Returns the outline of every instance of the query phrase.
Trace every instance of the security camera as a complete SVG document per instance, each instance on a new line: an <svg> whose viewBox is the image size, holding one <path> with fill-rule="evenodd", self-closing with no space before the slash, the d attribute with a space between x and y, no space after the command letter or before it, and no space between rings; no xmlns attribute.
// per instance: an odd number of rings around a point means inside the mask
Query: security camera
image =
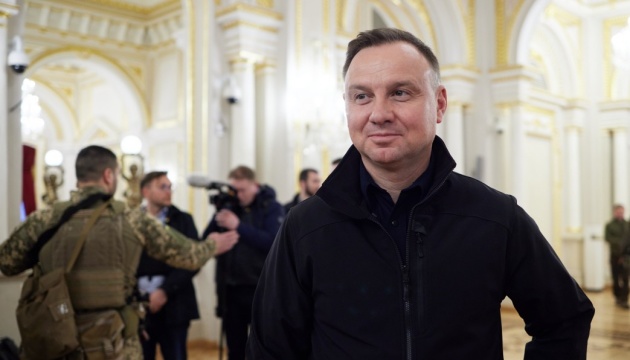
<svg viewBox="0 0 630 360"><path fill-rule="evenodd" d="M236 86L236 82L231 76L228 81L228 83L224 88L222 94L223 96L230 105L234 105L234 104L238 103L241 97L241 92L237 85Z"/></svg>
<svg viewBox="0 0 630 360"><path fill-rule="evenodd" d="M8 56L7 63L16 73L21 74L26 70L30 63L30 59L23 49L21 40L17 35L12 42L13 48L10 52Z"/></svg>

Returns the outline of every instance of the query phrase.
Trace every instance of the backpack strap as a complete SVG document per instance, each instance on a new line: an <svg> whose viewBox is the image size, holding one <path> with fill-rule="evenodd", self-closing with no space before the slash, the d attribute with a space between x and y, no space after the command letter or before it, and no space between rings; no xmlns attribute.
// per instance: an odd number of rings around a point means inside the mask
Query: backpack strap
<svg viewBox="0 0 630 360"><path fill-rule="evenodd" d="M84 226L77 242L75 245L69 261L64 272L68 273L71 271L82 249L89 232L95 223L98 218L103 212L107 206L111 204L111 197L107 201L94 210L85 226Z"/></svg>
<svg viewBox="0 0 630 360"><path fill-rule="evenodd" d="M80 210L89 208L99 200L107 201L112 198L111 194L98 193L89 196L78 203L66 209L61 216L59 221L53 226L49 228L40 235L36 243L28 252L27 258L29 258L31 263L31 267L38 263L39 259L39 253L45 244L51 239L61 226L71 218L74 214Z"/></svg>

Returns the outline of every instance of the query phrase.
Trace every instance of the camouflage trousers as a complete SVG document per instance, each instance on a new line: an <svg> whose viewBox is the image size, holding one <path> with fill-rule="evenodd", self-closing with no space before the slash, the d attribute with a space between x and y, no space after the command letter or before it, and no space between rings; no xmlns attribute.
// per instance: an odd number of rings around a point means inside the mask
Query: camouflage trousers
<svg viewBox="0 0 630 360"><path fill-rule="evenodd" d="M143 360L143 354L141 344L138 336L134 336L126 339L125 338L125 342L123 350L123 360Z"/></svg>

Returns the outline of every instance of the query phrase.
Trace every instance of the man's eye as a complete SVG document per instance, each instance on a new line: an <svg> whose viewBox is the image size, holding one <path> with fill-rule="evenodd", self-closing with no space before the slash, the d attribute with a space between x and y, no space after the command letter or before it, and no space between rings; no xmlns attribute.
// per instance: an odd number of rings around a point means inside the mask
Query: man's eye
<svg viewBox="0 0 630 360"><path fill-rule="evenodd" d="M369 97L365 94L358 94L354 96L354 101L359 104L364 104L368 102L369 101Z"/></svg>
<svg viewBox="0 0 630 360"><path fill-rule="evenodd" d="M394 92L394 96L402 96L407 95L406 91L401 90L397 90L395 91Z"/></svg>

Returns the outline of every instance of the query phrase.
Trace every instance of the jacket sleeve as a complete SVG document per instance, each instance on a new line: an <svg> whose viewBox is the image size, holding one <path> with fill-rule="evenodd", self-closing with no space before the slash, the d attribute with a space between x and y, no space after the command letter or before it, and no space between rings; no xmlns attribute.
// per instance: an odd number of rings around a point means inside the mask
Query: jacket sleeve
<svg viewBox="0 0 630 360"><path fill-rule="evenodd" d="M590 326L594 313L594 306L565 268L556 254L535 223L514 201L512 222L509 237L507 258L508 270L506 281L507 294L513 302L516 309L525 322L525 330L533 338L525 347L525 360L568 359L576 360L585 359Z"/></svg>
<svg viewBox="0 0 630 360"><path fill-rule="evenodd" d="M263 213L254 215L263 217L262 222L262 228L253 224L247 224L241 221L237 229L240 236L239 241L265 251L269 250L279 229L284 217L284 210L281 204L273 200L262 212Z"/></svg>
<svg viewBox="0 0 630 360"><path fill-rule="evenodd" d="M247 358L251 360L264 359L308 359L311 352L311 335L313 306L308 283L299 275L305 271L296 258L295 242L288 233L290 217L282 226L273 244L264 266L256 291L253 303L251 329L247 347Z"/></svg>
<svg viewBox="0 0 630 360"><path fill-rule="evenodd" d="M52 211L47 209L38 211L30 215L23 223L19 225L6 241L0 245L0 271L7 276L11 276L16 275L30 268L35 262L28 258L28 252L36 243L39 237L46 229L52 217Z"/></svg>
<svg viewBox="0 0 630 360"><path fill-rule="evenodd" d="M186 237L169 226L163 225L160 221L155 218L145 214L137 209L133 209L127 214L130 224L138 237L143 244L148 256L160 261L164 262L170 266L188 270L197 270L201 267L214 255L215 245L214 241L209 240L203 241L198 241Z"/></svg>
<svg viewBox="0 0 630 360"><path fill-rule="evenodd" d="M164 282L161 287L170 298L182 290L183 286L190 282L197 272L179 269L174 269L166 277ZM172 221L173 228L179 231L188 238L196 240L198 239L198 235L196 227L192 218L188 213L178 212L178 219L172 219L177 221Z"/></svg>

